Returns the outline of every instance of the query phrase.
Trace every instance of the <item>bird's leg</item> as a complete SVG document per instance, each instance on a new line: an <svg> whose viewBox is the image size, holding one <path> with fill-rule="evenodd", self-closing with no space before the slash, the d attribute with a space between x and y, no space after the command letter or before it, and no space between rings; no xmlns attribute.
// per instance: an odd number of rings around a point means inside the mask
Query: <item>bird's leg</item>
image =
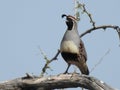
<svg viewBox="0 0 120 90"><path fill-rule="evenodd" d="M68 70L71 65L71 64L68 63L68 66L65 72L64 73L64 74L68 73Z"/></svg>

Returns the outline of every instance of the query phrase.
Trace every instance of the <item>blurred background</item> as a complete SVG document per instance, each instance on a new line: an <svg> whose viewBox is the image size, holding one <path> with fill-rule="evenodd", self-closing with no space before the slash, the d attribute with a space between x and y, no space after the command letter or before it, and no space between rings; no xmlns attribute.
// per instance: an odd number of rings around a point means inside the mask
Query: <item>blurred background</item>
<svg viewBox="0 0 120 90"><path fill-rule="evenodd" d="M59 48L61 40L66 29L65 21L66 20L61 18L62 13L63 14L67 14L74 15L74 0L18 0L0 0L0 81L10 80L16 78L20 77L25 76L25 73L27 73L39 76L43 67L45 63L45 61L43 57L43 55L41 55L40 48L42 49L42 50L47 56L50 59L54 56ZM94 67L96 63L98 63L101 58L103 57L102 62L91 72L91 76L93 76L105 82L115 88L120 88L120 79L119 81L120 72L119 67L120 69L120 49L119 45L120 43L119 38L116 31L112 29L107 29L105 30L106 31L102 30L95 31L82 37L82 39L84 42L87 52L88 56L88 60L87 63L90 70ZM102 25L116 25L120 26L120 9L119 11L120 5L119 7L120 0L81 0L81 2L85 4L87 9L92 15L93 20L95 21L97 26ZM51 63L50 65L52 69L52 71L47 69L48 75L56 75L62 73L66 70L67 65L65 61L61 58L61 55L59 55L58 60ZM80 34L85 31L91 28L92 26L87 15L85 14L81 14L81 19L79 23L79 32ZM74 66L70 67L69 72L73 72L74 70ZM110 52L106 55L104 54L108 51ZM76 71L79 72L79 70Z"/></svg>

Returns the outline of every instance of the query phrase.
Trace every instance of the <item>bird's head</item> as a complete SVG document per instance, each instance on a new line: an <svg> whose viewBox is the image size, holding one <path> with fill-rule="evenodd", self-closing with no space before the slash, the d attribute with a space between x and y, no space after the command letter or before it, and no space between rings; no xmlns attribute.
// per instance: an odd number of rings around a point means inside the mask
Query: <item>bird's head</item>
<svg viewBox="0 0 120 90"><path fill-rule="evenodd" d="M75 27L77 24L77 19L73 16L64 14L63 13L62 18L66 17L66 24L68 28L67 30L72 30L74 26Z"/></svg>

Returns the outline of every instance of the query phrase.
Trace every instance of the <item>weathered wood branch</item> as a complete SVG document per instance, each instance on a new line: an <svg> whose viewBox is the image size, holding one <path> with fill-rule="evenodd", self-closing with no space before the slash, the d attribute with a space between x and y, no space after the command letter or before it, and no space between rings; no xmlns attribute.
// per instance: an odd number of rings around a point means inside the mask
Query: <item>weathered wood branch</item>
<svg viewBox="0 0 120 90"><path fill-rule="evenodd" d="M81 87L91 90L116 90L114 89L102 81L99 80L91 76L90 76L75 74L71 73L73 74L63 74L51 76L45 77L39 77L31 76L27 75L26 77L18 78L13 80L7 81L0 83L0 90L50 90L55 89L66 88L70 88Z"/></svg>
<svg viewBox="0 0 120 90"><path fill-rule="evenodd" d="M89 29L85 31L85 32L80 35L80 37L82 37L87 34L93 32L91 31L99 30L103 29L104 30L108 28L109 28L113 29L117 31L119 36L120 36L120 27L115 25L104 25L100 26L97 26Z"/></svg>

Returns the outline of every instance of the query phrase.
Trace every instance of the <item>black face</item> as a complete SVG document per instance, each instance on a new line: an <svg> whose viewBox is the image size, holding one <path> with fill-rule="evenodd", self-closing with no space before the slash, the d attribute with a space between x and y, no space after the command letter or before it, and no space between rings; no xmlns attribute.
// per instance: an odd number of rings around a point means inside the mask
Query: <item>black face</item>
<svg viewBox="0 0 120 90"><path fill-rule="evenodd" d="M67 18L66 24L68 28L67 30L72 30L73 24L73 20L71 18L67 17L66 20Z"/></svg>
<svg viewBox="0 0 120 90"><path fill-rule="evenodd" d="M66 29L68 30L72 30L73 26L73 20L70 18L65 14L64 15L63 13L62 18L66 17L66 24L68 28Z"/></svg>

